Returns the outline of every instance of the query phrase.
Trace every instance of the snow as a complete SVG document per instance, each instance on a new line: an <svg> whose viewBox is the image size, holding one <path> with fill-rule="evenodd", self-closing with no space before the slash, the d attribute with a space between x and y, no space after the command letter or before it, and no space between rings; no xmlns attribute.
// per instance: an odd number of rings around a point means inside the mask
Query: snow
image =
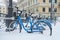
<svg viewBox="0 0 60 40"><path fill-rule="evenodd" d="M21 31L23 32L19 33L19 29L16 30L11 32L5 32L6 27L5 29L4 26L1 30L0 28L0 40L60 40L60 21L57 21L55 27L52 23L52 30L53 28L52 36L45 34L47 35L42 34L38 32L36 33L37 32L33 33L28 33L23 30ZM59 18L59 20L60 20L60 19Z"/></svg>

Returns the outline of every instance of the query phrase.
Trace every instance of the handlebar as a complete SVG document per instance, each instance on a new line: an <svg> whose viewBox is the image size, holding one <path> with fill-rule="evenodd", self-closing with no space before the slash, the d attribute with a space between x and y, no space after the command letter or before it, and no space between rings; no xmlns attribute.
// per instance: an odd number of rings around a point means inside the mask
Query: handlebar
<svg viewBox="0 0 60 40"><path fill-rule="evenodd" d="M28 16L30 16L35 13L32 13Z"/></svg>

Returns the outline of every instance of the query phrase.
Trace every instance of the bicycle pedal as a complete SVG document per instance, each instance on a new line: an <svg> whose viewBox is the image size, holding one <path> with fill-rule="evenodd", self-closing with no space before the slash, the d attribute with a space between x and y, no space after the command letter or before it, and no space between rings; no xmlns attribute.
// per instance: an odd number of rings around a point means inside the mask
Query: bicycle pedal
<svg viewBox="0 0 60 40"><path fill-rule="evenodd" d="M18 32L21 33L21 30Z"/></svg>
<svg viewBox="0 0 60 40"><path fill-rule="evenodd" d="M7 29L4 31L8 32L10 30Z"/></svg>
<svg viewBox="0 0 60 40"><path fill-rule="evenodd" d="M34 33L32 32L27 32L30 33Z"/></svg>
<svg viewBox="0 0 60 40"><path fill-rule="evenodd" d="M43 34L43 31L41 31L41 34Z"/></svg>

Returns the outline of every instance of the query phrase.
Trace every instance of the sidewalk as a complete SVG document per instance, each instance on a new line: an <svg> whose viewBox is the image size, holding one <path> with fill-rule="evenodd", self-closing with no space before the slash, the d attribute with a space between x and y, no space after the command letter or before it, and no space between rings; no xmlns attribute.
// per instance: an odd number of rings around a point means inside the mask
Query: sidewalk
<svg viewBox="0 0 60 40"><path fill-rule="evenodd" d="M5 28L1 29L0 30L0 40L60 40L60 22L57 21L56 26L52 26L53 30L52 36L49 36L39 33L40 32L36 33L28 33L22 30L22 31L23 32L19 33L19 29L12 32L5 32Z"/></svg>

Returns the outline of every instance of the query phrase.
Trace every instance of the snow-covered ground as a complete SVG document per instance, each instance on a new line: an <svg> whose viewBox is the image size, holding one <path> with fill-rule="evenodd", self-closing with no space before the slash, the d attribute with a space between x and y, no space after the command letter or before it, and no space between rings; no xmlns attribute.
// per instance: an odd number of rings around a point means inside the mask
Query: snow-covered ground
<svg viewBox="0 0 60 40"><path fill-rule="evenodd" d="M0 29L0 40L60 40L60 19L58 19L55 26L52 24L52 30L53 28L52 36L48 35L45 35L38 32L39 33L28 33L23 30L20 34L18 29L12 32L5 32L5 28Z"/></svg>

